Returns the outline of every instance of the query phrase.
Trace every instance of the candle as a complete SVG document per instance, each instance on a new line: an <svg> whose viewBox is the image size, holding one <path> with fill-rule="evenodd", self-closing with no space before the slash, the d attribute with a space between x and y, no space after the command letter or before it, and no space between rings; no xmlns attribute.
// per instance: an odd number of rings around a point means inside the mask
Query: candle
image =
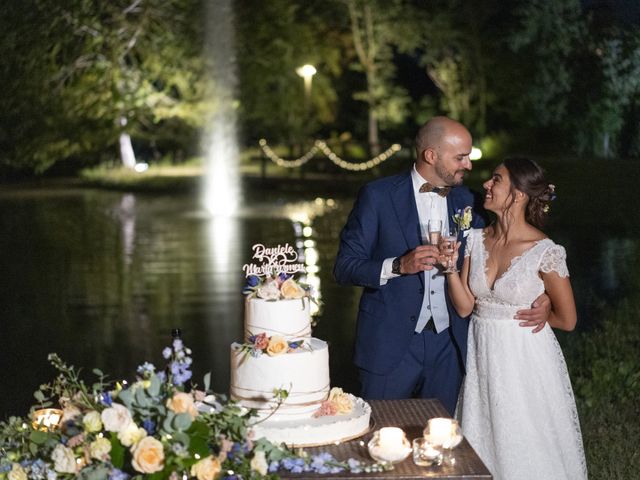
<svg viewBox="0 0 640 480"><path fill-rule="evenodd" d="M431 444L440 445L448 443L451 439L452 428L453 420L446 418L433 418L429 419L427 429L429 433L425 432L425 436Z"/></svg>
<svg viewBox="0 0 640 480"><path fill-rule="evenodd" d="M403 460L407 457L411 450L410 445L402 429L395 427L384 427L375 433L368 446L369 452L374 459L385 462L398 462Z"/></svg>
<svg viewBox="0 0 640 480"><path fill-rule="evenodd" d="M56 409L42 409L36 410L33 414L33 420L32 425L34 429L47 430L53 430L57 428L62 416L62 410Z"/></svg>
<svg viewBox="0 0 640 480"><path fill-rule="evenodd" d="M379 434L379 443L380 447L388 449L393 449L402 446L403 436L404 438L404 432L400 428L396 427L385 427L380 429Z"/></svg>

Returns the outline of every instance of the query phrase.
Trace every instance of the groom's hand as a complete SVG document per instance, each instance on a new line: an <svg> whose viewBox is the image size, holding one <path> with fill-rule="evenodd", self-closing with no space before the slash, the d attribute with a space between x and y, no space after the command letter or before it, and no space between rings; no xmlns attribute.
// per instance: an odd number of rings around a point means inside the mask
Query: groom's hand
<svg viewBox="0 0 640 480"><path fill-rule="evenodd" d="M400 258L401 267L400 270L402 274L413 274L424 271L433 269L438 260L439 252L438 247L431 245L424 245L416 247L416 248Z"/></svg>
<svg viewBox="0 0 640 480"><path fill-rule="evenodd" d="M551 310L551 302L549 297L544 293L533 302L531 309L517 311L514 319L521 320L520 327L535 327L532 331L532 333L536 333L543 329L549 317Z"/></svg>

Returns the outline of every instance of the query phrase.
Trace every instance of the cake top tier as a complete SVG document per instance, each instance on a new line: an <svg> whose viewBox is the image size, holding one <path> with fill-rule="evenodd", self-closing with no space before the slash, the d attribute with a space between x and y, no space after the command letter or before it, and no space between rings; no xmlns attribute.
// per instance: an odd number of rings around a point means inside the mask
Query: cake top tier
<svg viewBox="0 0 640 480"><path fill-rule="evenodd" d="M270 301L297 299L312 296L310 287L300 283L293 278L294 273L306 273L304 264L298 262L298 253L292 246L287 243L273 247L267 247L262 244L256 244L252 247L253 253L252 262L244 265L243 269L247 278L247 284L242 292L250 298L259 298Z"/></svg>

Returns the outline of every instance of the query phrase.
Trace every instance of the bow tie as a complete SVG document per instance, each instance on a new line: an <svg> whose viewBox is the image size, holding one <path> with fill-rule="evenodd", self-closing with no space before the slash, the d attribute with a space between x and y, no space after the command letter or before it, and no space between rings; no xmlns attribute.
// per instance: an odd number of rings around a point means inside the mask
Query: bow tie
<svg viewBox="0 0 640 480"><path fill-rule="evenodd" d="M419 192L422 193L427 193L431 192L439 195L442 197L446 197L449 193L452 187L448 186L442 187L437 187L430 184L427 182L420 187Z"/></svg>

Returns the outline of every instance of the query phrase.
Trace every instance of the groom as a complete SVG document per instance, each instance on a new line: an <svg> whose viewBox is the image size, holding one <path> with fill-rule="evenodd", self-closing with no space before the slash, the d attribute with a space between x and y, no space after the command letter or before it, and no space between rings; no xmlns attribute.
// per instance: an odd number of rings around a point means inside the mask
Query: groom
<svg viewBox="0 0 640 480"><path fill-rule="evenodd" d="M422 244L421 239L429 219L441 219L445 231L455 227L454 216L471 206L471 221L462 227L479 228L485 226L481 201L462 185L464 175L473 168L469 158L472 145L471 135L463 125L446 117L434 117L421 127L416 136L417 158L411 171L374 181L363 187L341 234L339 250L334 268L334 275L338 283L364 286L358 314L354 361L359 370L363 399L439 398L451 415L454 411L463 375L467 343L468 319L459 317L447 300L445 276L434 266L438 256L438 247ZM519 313L524 325L533 326L545 321L551 308L544 296L535 302L540 306ZM466 244L466 230L460 229L458 236L462 253ZM460 268L464 258L461 254L457 263Z"/></svg>

